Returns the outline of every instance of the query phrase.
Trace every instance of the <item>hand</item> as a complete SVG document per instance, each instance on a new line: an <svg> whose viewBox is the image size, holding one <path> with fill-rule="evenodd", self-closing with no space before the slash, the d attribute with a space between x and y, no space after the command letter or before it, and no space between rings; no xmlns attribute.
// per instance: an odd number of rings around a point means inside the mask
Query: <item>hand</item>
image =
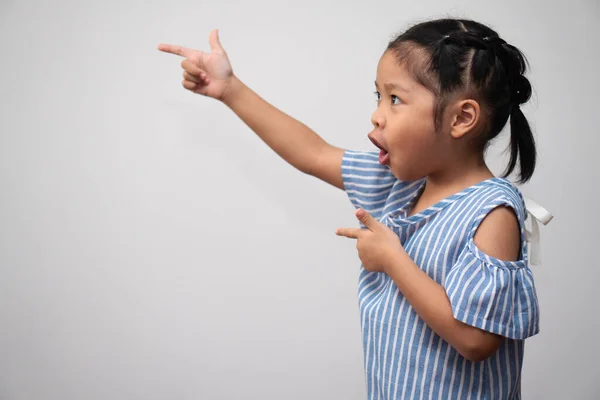
<svg viewBox="0 0 600 400"><path fill-rule="evenodd" d="M389 265L394 261L396 256L406 254L401 244L398 236L390 229L375 219L363 209L358 209L355 214L358 219L367 227L366 229L340 228L336 231L336 235L357 239L357 248L359 255L364 267L369 271L378 272L385 272Z"/></svg>
<svg viewBox="0 0 600 400"><path fill-rule="evenodd" d="M185 88L193 92L220 100L222 101L230 88L234 77L231 65L228 57L218 38L218 30L214 30L210 33L209 40L211 49L211 53L207 53L197 50L166 44L159 44L158 49L164 52L173 54L185 57L181 64L184 70L184 79L182 83Z"/></svg>

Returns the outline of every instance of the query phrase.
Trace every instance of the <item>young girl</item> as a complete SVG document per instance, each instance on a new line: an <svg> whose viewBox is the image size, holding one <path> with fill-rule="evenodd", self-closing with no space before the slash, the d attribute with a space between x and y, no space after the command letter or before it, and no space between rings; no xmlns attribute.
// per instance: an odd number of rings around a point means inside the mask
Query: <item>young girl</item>
<svg viewBox="0 0 600 400"><path fill-rule="evenodd" d="M390 42L379 61L375 83L378 106L372 116L373 131L367 136L380 151L376 153L348 151L332 146L306 126L270 105L235 77L216 30L210 34L211 54L171 45L159 45L159 50L183 56L183 86L192 92L218 99L232 109L268 146L295 167L347 192L363 229L339 229L336 234L357 239L357 251L362 262L359 284L359 297L368 398L374 399L519 399L524 339L538 333L539 309L533 277L529 265L525 226L527 212L521 192L506 179L519 163L520 182L528 181L534 172L536 157L534 138L520 107L531 96L531 86L524 75L526 67L522 53L487 26L469 20L444 19L417 24ZM504 178L495 177L483 161L486 147L500 132L510 120L511 156Z"/></svg>

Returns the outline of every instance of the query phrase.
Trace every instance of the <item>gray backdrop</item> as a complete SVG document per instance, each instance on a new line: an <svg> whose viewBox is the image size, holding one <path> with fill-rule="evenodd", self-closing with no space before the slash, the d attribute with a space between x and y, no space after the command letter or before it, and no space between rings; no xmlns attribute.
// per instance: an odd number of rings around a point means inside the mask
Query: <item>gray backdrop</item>
<svg viewBox="0 0 600 400"><path fill-rule="evenodd" d="M4 400L137 399L365 399L356 290L359 263L353 241L335 236L336 227L357 225L345 193L292 169L273 153L223 105L182 89L181 59L155 50L160 41L208 50L208 32L217 27L237 75L266 99L307 124L333 144L357 150L374 149L366 137L375 103L372 94L377 62L389 38L412 22L447 15L469 17L489 24L525 52L531 63L535 97L524 109L538 136L540 157L539 170L522 192L548 208L557 217L542 231L543 265L535 270L542 313L540 334L527 341L523 380L524 399L594 399L600 394L597 284L600 274L595 255L599 236L597 204L599 175L597 115L600 11L598 0L553 2L539 0L477 1L232 1L22 2L2 0L0 4L0 99L0 398ZM488 155L495 172L503 171L507 134Z"/></svg>

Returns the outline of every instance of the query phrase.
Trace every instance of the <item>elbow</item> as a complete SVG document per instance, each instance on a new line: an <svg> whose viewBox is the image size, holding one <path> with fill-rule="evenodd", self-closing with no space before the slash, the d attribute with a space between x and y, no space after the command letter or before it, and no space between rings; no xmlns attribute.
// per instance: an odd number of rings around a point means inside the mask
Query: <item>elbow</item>
<svg viewBox="0 0 600 400"><path fill-rule="evenodd" d="M473 348L464 350L459 352L464 358L472 362L476 363L484 361L493 355L496 352L489 352L482 349Z"/></svg>
<svg viewBox="0 0 600 400"><path fill-rule="evenodd" d="M501 337L490 334L483 334L476 340L471 339L466 341L457 349L464 358L472 362L478 363L486 360L496 354L501 344Z"/></svg>

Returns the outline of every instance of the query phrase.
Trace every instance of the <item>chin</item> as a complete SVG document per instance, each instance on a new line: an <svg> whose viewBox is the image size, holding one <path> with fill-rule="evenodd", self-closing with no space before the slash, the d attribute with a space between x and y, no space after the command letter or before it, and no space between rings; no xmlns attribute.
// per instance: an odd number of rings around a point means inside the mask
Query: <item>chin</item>
<svg viewBox="0 0 600 400"><path fill-rule="evenodd" d="M388 166L396 178L401 181L415 181L423 178L425 175L421 173L415 171L411 171L407 168L397 167L392 167L389 163Z"/></svg>

